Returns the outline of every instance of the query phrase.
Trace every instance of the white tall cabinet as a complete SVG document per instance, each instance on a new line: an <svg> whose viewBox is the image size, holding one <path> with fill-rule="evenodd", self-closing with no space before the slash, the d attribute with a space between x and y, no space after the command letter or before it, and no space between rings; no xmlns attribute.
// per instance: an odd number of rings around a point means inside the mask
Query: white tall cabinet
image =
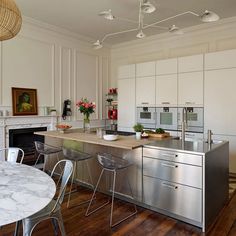
<svg viewBox="0 0 236 236"><path fill-rule="evenodd" d="M124 65L119 67L118 70L118 130L123 131L133 131L132 127L135 123L135 113L136 109L135 98L135 64L131 64L129 65Z"/></svg>

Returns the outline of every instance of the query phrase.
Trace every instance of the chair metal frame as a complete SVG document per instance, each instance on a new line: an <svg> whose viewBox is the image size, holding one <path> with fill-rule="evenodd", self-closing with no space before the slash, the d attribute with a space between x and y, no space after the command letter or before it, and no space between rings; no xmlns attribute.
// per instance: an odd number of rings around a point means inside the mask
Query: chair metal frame
<svg viewBox="0 0 236 236"><path fill-rule="evenodd" d="M69 160L62 160L58 162L57 163L52 170L51 177L52 177L57 167L61 165L61 163L65 163L64 169L62 173L61 174L62 177L60 189L58 196L56 200L52 200L46 207L37 213L29 217L22 220L23 230L23 236L31 236L34 229L38 224L44 220L48 219L52 219L52 222L57 232L57 225L58 223L62 236L66 236L65 230L62 217L61 210L61 205L63 201L66 189L67 184L72 174L73 170L73 163ZM53 205L49 212L43 212L52 202L52 206Z"/></svg>
<svg viewBox="0 0 236 236"><path fill-rule="evenodd" d="M116 163L117 164L115 160L109 160L109 158L103 156L103 158L106 158L107 160L108 166L110 163L110 168L107 168L102 165L105 164L101 161L101 157L103 154L98 154L98 159L99 163L102 167L102 170L99 177L95 188L93 194L86 212L85 216L88 216L102 208L110 203L110 200L104 203L100 206L89 212L91 206L94 199L95 199L95 195L101 179L105 171L107 171L113 173L112 192L112 198L110 214L110 224L109 222L110 227L113 227L119 224L129 218L133 216L137 213L137 208L135 204L133 204L134 206L134 212L130 214L124 218L114 223L113 222L113 215L114 203L115 191L116 179L117 171L127 168L133 164L129 163L127 162L129 161L115 157L114 156L109 154L105 154L107 156L109 156L116 159L121 159L117 161L120 162L124 161L128 164L126 166L122 167L119 163L117 167ZM129 180L128 175L127 177L128 183L130 191L130 196L134 201L133 193ZM127 171L126 174L127 176Z"/></svg>
<svg viewBox="0 0 236 236"><path fill-rule="evenodd" d="M35 141L34 144L35 142L35 146L37 153L38 151L38 156L36 161L34 165L36 167L37 164L39 160L40 156L44 156L44 158L43 171L45 172L46 165L48 157L47 156L47 155L56 154L58 163L60 161L59 156L58 154L63 150L57 147L54 147L54 146L43 143L39 141ZM46 148L45 150L51 150L51 152L49 151L48 153L45 151L43 151L38 148L38 144L41 145ZM53 150L54 148L54 152Z"/></svg>
<svg viewBox="0 0 236 236"><path fill-rule="evenodd" d="M72 177L68 194L67 209L68 207L69 209L70 205L71 194L78 191L76 190L72 191L72 187L76 176L77 167L78 163L77 162L85 161L87 170L88 172L89 179L93 186L93 181L91 173L87 160L92 158L93 157L89 154L81 151L65 148L63 148L63 153L65 158L68 159L73 162L73 170ZM76 205L71 206L71 207L76 206L79 206L84 204L90 202L90 198L89 200L86 200ZM78 155L77 158L73 158L73 154L76 155ZM81 158L78 158L79 154L80 156L81 154Z"/></svg>
<svg viewBox="0 0 236 236"><path fill-rule="evenodd" d="M9 162L16 163L17 161L17 159L20 152L22 156L20 162L18 163L22 164L24 157L24 152L21 148L15 147L10 147L8 148L4 148L0 149L0 153L6 151L7 151L7 156L8 157L4 156L4 159ZM5 152L4 155L6 154Z"/></svg>

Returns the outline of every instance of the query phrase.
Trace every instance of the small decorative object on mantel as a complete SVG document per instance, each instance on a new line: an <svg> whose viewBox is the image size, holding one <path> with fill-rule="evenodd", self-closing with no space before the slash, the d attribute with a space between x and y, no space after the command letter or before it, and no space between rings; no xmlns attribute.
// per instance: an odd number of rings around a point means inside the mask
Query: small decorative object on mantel
<svg viewBox="0 0 236 236"><path fill-rule="evenodd" d="M11 39L17 35L21 28L22 23L22 19L21 14L17 6L14 1L15 0L0 0L0 41Z"/></svg>
<svg viewBox="0 0 236 236"><path fill-rule="evenodd" d="M78 103L77 101L76 105L79 109L80 112L84 114L84 118L83 123L84 132L89 133L90 131L90 120L89 118L90 114L94 113L95 111L96 106L94 102L90 102L87 98L82 98Z"/></svg>
<svg viewBox="0 0 236 236"><path fill-rule="evenodd" d="M15 116L34 115L38 115L37 98L37 91L36 89L22 88L18 88L12 87L12 97L13 115Z"/></svg>

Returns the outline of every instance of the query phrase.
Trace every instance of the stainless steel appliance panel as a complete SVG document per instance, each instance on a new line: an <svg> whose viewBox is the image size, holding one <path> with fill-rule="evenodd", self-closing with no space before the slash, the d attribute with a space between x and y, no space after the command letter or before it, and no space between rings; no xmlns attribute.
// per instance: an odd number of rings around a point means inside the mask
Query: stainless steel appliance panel
<svg viewBox="0 0 236 236"><path fill-rule="evenodd" d="M156 111L155 107L137 107L137 123L141 123L145 128L151 128L155 129L156 125Z"/></svg>
<svg viewBox="0 0 236 236"><path fill-rule="evenodd" d="M202 190L166 181L150 177L144 176L143 179L143 193L144 203L148 204L148 205L156 207L187 218L198 222L202 222Z"/></svg>
<svg viewBox="0 0 236 236"><path fill-rule="evenodd" d="M168 130L177 130L177 116L178 112L177 111L177 107L156 107L157 118L156 121L156 127Z"/></svg>
<svg viewBox="0 0 236 236"><path fill-rule="evenodd" d="M143 151L143 156L148 157L156 158L168 161L172 161L176 162L189 164L191 165L202 166L202 155L197 155L185 153L183 153L172 151L166 151L155 149L149 148L145 148L144 146Z"/></svg>
<svg viewBox="0 0 236 236"><path fill-rule="evenodd" d="M202 167L190 165L182 164L180 163L167 161L156 159L144 157L143 160L143 174L147 176L154 177L164 180L191 186L198 188L202 188Z"/></svg>

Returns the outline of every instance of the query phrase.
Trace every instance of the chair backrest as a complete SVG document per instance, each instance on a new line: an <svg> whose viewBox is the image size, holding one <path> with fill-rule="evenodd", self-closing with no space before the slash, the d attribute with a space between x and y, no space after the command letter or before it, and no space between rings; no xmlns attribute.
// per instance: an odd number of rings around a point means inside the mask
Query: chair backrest
<svg viewBox="0 0 236 236"><path fill-rule="evenodd" d="M9 162L15 162L13 163L17 162L17 159L20 154L21 160L20 158L20 163L22 163L24 158L24 151L21 149L20 148L10 147L11 148L6 148L0 149L0 154L1 158L0 159L5 160Z"/></svg>
<svg viewBox="0 0 236 236"><path fill-rule="evenodd" d="M61 174L62 178L61 179L61 184L57 200L56 201L54 208L52 209L52 213L55 210L58 204L61 205L63 201L66 189L67 184L72 174L73 170L73 165L72 161L68 160L62 160L58 162L57 162L53 169L51 173L51 177L52 177L55 171L58 166L64 164L64 169Z"/></svg>
<svg viewBox="0 0 236 236"><path fill-rule="evenodd" d="M38 151L36 152L40 152L44 150L45 148L45 144L39 141L34 141L36 150Z"/></svg>

